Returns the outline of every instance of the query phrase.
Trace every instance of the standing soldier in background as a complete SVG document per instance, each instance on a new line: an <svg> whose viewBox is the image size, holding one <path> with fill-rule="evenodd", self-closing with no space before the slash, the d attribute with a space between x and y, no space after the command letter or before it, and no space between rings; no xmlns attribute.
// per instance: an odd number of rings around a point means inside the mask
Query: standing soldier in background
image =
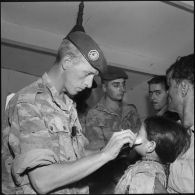
<svg viewBox="0 0 195 195"><path fill-rule="evenodd" d="M104 95L100 100L94 107L89 110L86 119L86 130L85 134L89 141L87 148L90 149L95 150L103 148L111 137L114 132L122 131L120 130L125 129L131 129L135 134L139 130L141 123L137 110L135 105L123 102L123 98L126 91L126 79L128 79L128 75L122 69L114 67L108 66L107 71L102 74L102 87ZM101 190L105 193L113 193L114 186L123 172L129 164L135 162L138 158L138 154L133 150L128 147L124 149L116 160L107 164L101 169L97 171L96 175L94 175L95 180L98 184L100 182L104 187L97 186L96 188L106 188ZM108 183L105 182L107 179Z"/></svg>

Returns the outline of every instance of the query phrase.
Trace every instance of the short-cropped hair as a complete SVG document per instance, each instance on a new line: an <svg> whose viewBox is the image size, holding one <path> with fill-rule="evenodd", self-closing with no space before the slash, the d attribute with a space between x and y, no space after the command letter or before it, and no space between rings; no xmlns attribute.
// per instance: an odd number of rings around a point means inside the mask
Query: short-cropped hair
<svg viewBox="0 0 195 195"><path fill-rule="evenodd" d="M151 84L160 84L164 86L165 90L168 90L168 86L166 80L166 76L162 75L158 76L156 76L149 80L148 82L149 86Z"/></svg>
<svg viewBox="0 0 195 195"><path fill-rule="evenodd" d="M185 128L180 124L174 121L169 119L162 116L152 116L145 119L144 123L147 135L147 139L150 141L154 141L156 142L156 146L155 151L160 159L163 163L171 163L175 161L178 156L182 153L183 153L189 148L190 142L190 136L188 133L187 129Z"/></svg>
<svg viewBox="0 0 195 195"><path fill-rule="evenodd" d="M178 58L174 64L173 64L167 69L166 73L167 75L170 71L171 73L171 78L176 80L178 82L185 79L188 80L194 87L194 54L191 54L186 56L180 57Z"/></svg>
<svg viewBox="0 0 195 195"><path fill-rule="evenodd" d="M82 56L82 55L79 51L69 40L65 39L64 38L58 49L58 51L56 57L55 63L58 63L56 64L60 63L60 62L65 56L69 56L73 61L74 62L79 61Z"/></svg>

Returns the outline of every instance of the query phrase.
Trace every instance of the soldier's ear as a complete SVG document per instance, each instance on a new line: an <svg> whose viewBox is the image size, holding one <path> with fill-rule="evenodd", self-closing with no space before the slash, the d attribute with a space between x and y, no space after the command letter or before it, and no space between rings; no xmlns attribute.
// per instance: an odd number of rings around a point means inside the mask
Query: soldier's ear
<svg viewBox="0 0 195 195"><path fill-rule="evenodd" d="M70 55L69 57L68 55L64 57L61 62L62 69L65 70L71 66L72 66L72 61L70 57Z"/></svg>
<svg viewBox="0 0 195 195"><path fill-rule="evenodd" d="M182 97L185 97L187 95L189 88L189 84L186 80L182 80L184 81L181 81L180 86Z"/></svg>

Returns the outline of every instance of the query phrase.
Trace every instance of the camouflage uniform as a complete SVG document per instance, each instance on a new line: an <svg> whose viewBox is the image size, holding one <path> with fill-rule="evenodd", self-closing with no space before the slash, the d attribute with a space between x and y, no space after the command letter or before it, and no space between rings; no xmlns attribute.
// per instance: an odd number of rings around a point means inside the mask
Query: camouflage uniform
<svg viewBox="0 0 195 195"><path fill-rule="evenodd" d="M106 106L104 97L103 97L94 108L90 109L87 115L86 120L86 131L85 133L90 142L87 148L94 149L100 149L105 146L110 138L114 132L120 131L122 129L130 129L135 133L139 130L141 122L136 107L132 104L127 104L123 103L122 108L122 114L120 115L108 109Z"/></svg>
<svg viewBox="0 0 195 195"><path fill-rule="evenodd" d="M113 133L121 130L122 129L131 129L135 134L139 130L141 123L136 107L132 104L123 103L122 108L122 114L120 115L112 111L106 107L105 100L103 96L96 106L89 110L86 119L86 127L85 134L89 141L89 144L87 145L87 149L97 150L103 148L107 143L111 137ZM108 163L102 167L89 177L92 181L91 193L97 193L101 194L108 193L112 194L114 192L114 188L119 179L129 164L135 162L139 157L136 152L128 147L127 149L123 149L120 153L118 157L114 160Z"/></svg>
<svg viewBox="0 0 195 195"><path fill-rule="evenodd" d="M81 131L81 126L79 122L76 110L72 100L68 98L68 96L64 95L64 102L60 99L55 88L52 85L46 73L41 78L27 87L19 91L10 101L6 112L7 116L7 123L2 138L3 138L2 157L3 162L2 169L2 182L3 192L6 194L11 194L15 193L20 194L36 194L31 185L30 184L27 172L37 167L57 163L70 162L82 158L84 155L84 146L87 142L87 140ZM68 194L89 193L89 188L81 182L75 182L74 184L68 185L63 189L53 192L60 194ZM12 171L13 178L11 175Z"/></svg>

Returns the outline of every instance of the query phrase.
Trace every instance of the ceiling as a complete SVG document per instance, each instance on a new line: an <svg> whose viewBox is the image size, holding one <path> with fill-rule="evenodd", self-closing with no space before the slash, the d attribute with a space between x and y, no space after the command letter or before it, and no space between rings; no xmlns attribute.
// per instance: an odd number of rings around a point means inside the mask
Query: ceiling
<svg viewBox="0 0 195 195"><path fill-rule="evenodd" d="M186 55L194 52L194 6L193 1L167 1L166 3L161 1L103 1L99 2L85 1L84 6L83 25L86 31L99 45L102 49L110 65L120 67L126 69L132 79L133 85L134 86L150 77L147 75L164 74L167 68L175 61L178 56ZM39 75L41 71L48 68L53 61L54 56L61 41L65 37L75 24L79 5L80 2L70 2L1 2L1 46L3 59L1 63L4 67L13 68L13 59L23 60L23 65L19 63L18 68L19 69ZM37 61L41 58L41 62L45 62L36 67L29 63L30 56L37 57ZM21 59L25 55L19 53L22 49L27 49L31 54L26 54L26 59ZM8 58L12 52L13 58ZM42 53L42 58L36 56Z"/></svg>

